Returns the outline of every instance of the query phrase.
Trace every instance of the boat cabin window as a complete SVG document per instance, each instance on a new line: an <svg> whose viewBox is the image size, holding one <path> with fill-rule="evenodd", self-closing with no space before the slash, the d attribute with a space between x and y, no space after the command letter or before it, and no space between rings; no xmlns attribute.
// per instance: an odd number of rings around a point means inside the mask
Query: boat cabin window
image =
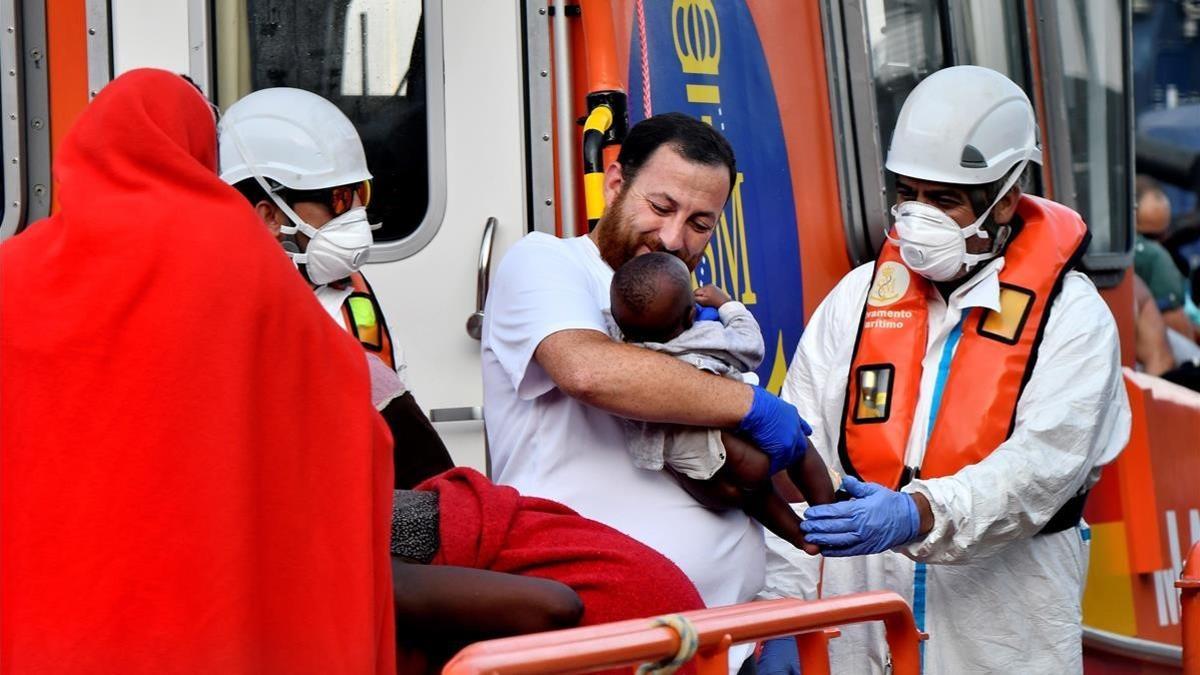
<svg viewBox="0 0 1200 675"><path fill-rule="evenodd" d="M429 101L425 41L426 24L421 0L222 0L217 3L217 77L218 103L224 108L251 91L269 87L288 86L312 91L332 101L355 123L364 146L373 181L369 218L382 226L374 232L377 245L429 239L420 235L423 228L440 226L441 213L430 213ZM414 252L419 246L395 255L396 246L382 246L394 254L372 252L372 259L394 259Z"/></svg>
<svg viewBox="0 0 1200 675"><path fill-rule="evenodd" d="M878 135L876 141L881 151L880 159L886 162L886 152L901 108L908 95L922 79L947 65L948 60L943 48L942 30L943 14L939 4L906 0L876 0L866 3L865 17L870 58L869 65L875 100ZM889 203L895 199L894 185L889 185Z"/></svg>
<svg viewBox="0 0 1200 675"><path fill-rule="evenodd" d="M1024 6L1020 3L985 0L965 0L949 4L952 32L952 44L956 63L983 66L1003 73L1019 85L1035 101L1030 85L1027 35L1024 23Z"/></svg>
<svg viewBox="0 0 1200 675"><path fill-rule="evenodd" d="M1132 207L1131 142L1129 130L1128 67L1128 6L1121 0L1053 0L1039 3L1046 34L1042 40L1048 113L1047 141L1052 166L1055 198L1079 211L1091 229L1092 241L1085 264L1092 271L1127 267L1132 235Z"/></svg>
<svg viewBox="0 0 1200 675"><path fill-rule="evenodd" d="M920 81L937 70L954 65L970 64L988 67L1004 74L1024 89L1033 99L1029 83L1022 16L1018 5L987 0L965 0L937 3L902 0L872 0L866 4L865 16L878 126L877 142L883 162L901 108L907 97ZM885 173L889 204L895 200L894 177Z"/></svg>
<svg viewBox="0 0 1200 675"><path fill-rule="evenodd" d="M1040 195L1048 188L1055 199L1079 211L1090 226L1094 238L1084 265L1093 272L1120 269L1128 265L1132 226L1130 158L1127 105L1127 0L1040 0L1034 4L1038 31L1028 29L1028 5L990 0L945 0L938 2L907 0L846 0L839 16L846 23L839 47L844 50L852 120L844 149L859 174L851 180L851 200L858 200L846 222L856 260L871 259L883 241L883 230L891 223L886 210L895 198L894 178L883 169L891 136L903 101L925 76L950 65L975 64L998 70L1022 87L1039 109L1041 139L1050 175L1034 164L1027 171L1025 190ZM1040 83L1032 76L1038 57L1040 61Z"/></svg>

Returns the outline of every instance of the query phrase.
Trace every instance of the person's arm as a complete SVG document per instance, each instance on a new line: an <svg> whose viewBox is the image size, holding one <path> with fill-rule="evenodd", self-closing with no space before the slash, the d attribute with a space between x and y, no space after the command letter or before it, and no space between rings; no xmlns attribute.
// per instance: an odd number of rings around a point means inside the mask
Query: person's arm
<svg viewBox="0 0 1200 675"><path fill-rule="evenodd" d="M1096 481L1099 467L1115 458L1129 438L1130 412L1119 359L1116 325L1107 307L1087 279L1073 274L1068 277L1050 319L1035 369L1019 401L1013 434L986 458L947 477L915 480L904 491L924 497L930 506L933 524L927 535L901 548L910 558L927 563L952 563L989 554L1014 539L1035 536L1065 502Z"/></svg>
<svg viewBox="0 0 1200 675"><path fill-rule="evenodd" d="M1136 358L1146 373L1159 376L1175 367L1175 362L1166 333L1166 327L1152 295L1143 280L1135 275L1134 279L1135 349Z"/></svg>
<svg viewBox="0 0 1200 675"><path fill-rule="evenodd" d="M717 378L673 357L614 341L605 334L590 330L564 330L547 336L537 347L533 357L558 387L569 396L618 416L652 422L660 422L719 428L735 428L750 410L754 394L750 386L725 378Z"/></svg>
<svg viewBox="0 0 1200 675"><path fill-rule="evenodd" d="M1162 319L1166 326L1174 330L1190 340L1195 341L1197 336L1195 330L1185 312L1184 308L1182 306L1168 310L1162 312Z"/></svg>
<svg viewBox="0 0 1200 675"><path fill-rule="evenodd" d="M588 273L581 269L569 243L533 233L514 245L502 260L494 278L485 313L484 350L492 353L520 398L530 400L557 388L568 395L619 416L640 420L725 428L736 426L750 410L754 394L750 386L732 381L721 381L673 357L614 341L607 333L607 324Z"/></svg>
<svg viewBox="0 0 1200 675"><path fill-rule="evenodd" d="M845 387L853 344L846 336L853 335L862 312L873 271L871 263L852 270L827 296L807 323L791 362L781 393L783 399L797 406L812 423L812 454L820 454L828 465L839 466L836 452ZM767 534L766 583L757 597L764 599L787 597L817 598L821 558L808 555L772 534ZM799 500L798 491L788 494L783 491L791 484L782 471L773 478L782 496Z"/></svg>
<svg viewBox="0 0 1200 675"><path fill-rule="evenodd" d="M732 428L747 436L770 460L771 473L784 468L804 452L811 429L792 406L763 390L726 378L715 377L673 357L611 340L605 335L586 330L564 330L548 336L537 347L534 358L560 390L573 398L621 417L645 421L717 428Z"/></svg>
<svg viewBox="0 0 1200 675"><path fill-rule="evenodd" d="M667 465L663 469L670 472L693 499L706 508L714 510L743 509L745 505L745 494L736 482L735 478L723 473L724 468L711 478L706 480L695 479L678 472Z"/></svg>
<svg viewBox="0 0 1200 675"><path fill-rule="evenodd" d="M723 305L719 310L719 316L725 328L724 334L725 340L724 351L740 361L742 370L749 371L760 366L765 356L765 345L761 328L751 312L739 302L732 301Z"/></svg>
<svg viewBox="0 0 1200 675"><path fill-rule="evenodd" d="M828 468L818 452L809 452L787 468L786 474L790 481L799 491L808 505L818 505L832 503L834 499L835 487Z"/></svg>
<svg viewBox="0 0 1200 675"><path fill-rule="evenodd" d="M711 480L697 480L676 474L687 491L702 504L709 508L741 508L781 539L811 555L816 555L819 551L816 546L806 543L800 527L800 518L784 499L777 494L769 478L769 458L748 443L730 433L722 433L722 440L726 453L726 462ZM807 453L793 467L808 462L813 458L823 472L824 464L816 453ZM827 493L831 501L833 492L831 484ZM830 483L827 472L823 481Z"/></svg>
<svg viewBox="0 0 1200 675"><path fill-rule="evenodd" d="M529 401L557 389L578 400L611 413L632 419L718 428L734 428L750 437L781 468L804 451L807 426L794 408L762 389L713 377L673 357L614 341L605 331L607 325L595 294L594 281L580 268L567 243L534 232L513 247L501 262L487 303L482 346L485 359L494 358L518 397ZM496 376L485 369L485 379Z"/></svg>
<svg viewBox="0 0 1200 675"><path fill-rule="evenodd" d="M716 286L709 284L696 290L694 296L700 306L717 309L717 317L724 329L719 336L723 343L706 346L707 349L723 351L732 358L737 359L739 369L745 371L753 370L761 364L765 355L765 345L760 325L746 306L739 302L732 300L728 294Z"/></svg>
<svg viewBox="0 0 1200 675"><path fill-rule="evenodd" d="M745 511L779 538L810 555L816 555L821 552L817 546L806 541L805 534L801 528L801 518L784 499L775 492L770 482L765 482L758 491L747 494Z"/></svg>
<svg viewBox="0 0 1200 675"><path fill-rule="evenodd" d="M393 439L394 474L394 489L410 489L425 480L454 467L454 463L440 437L409 391L391 401L380 411L391 431Z"/></svg>
<svg viewBox="0 0 1200 675"><path fill-rule="evenodd" d="M1183 308L1188 292L1188 280L1176 266L1172 257L1165 247L1157 242L1149 241L1144 244L1151 250L1152 263L1145 281L1147 288L1152 295L1165 324L1188 339L1195 340L1195 332Z"/></svg>
<svg viewBox="0 0 1200 675"><path fill-rule="evenodd" d="M572 627L578 624L584 610L582 600L570 587L556 581L471 568L410 564L393 555L392 562L396 626L399 633L438 640L471 641Z"/></svg>

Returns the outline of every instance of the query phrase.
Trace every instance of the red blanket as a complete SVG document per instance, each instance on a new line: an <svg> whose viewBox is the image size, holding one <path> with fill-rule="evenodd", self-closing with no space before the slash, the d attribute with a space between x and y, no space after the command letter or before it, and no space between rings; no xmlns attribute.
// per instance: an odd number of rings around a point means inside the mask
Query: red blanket
<svg viewBox="0 0 1200 675"><path fill-rule="evenodd" d="M64 141L55 161L59 212L0 245L0 631L0 672L13 673L384 673L394 669L393 617L388 549L392 471L387 429L371 406L367 367L360 347L328 317L246 201L215 175L215 127L208 105L192 85L165 71L138 70L117 78L89 105Z"/></svg>
<svg viewBox="0 0 1200 675"><path fill-rule="evenodd" d="M585 609L581 625L588 625L704 608L703 602L691 582L677 566L661 554L610 527L582 517L564 505L548 500L523 496L511 487L495 485L482 475L470 469L458 468L426 481L415 489L439 492L441 547L433 564L462 566L551 579L568 585L582 597Z"/></svg>

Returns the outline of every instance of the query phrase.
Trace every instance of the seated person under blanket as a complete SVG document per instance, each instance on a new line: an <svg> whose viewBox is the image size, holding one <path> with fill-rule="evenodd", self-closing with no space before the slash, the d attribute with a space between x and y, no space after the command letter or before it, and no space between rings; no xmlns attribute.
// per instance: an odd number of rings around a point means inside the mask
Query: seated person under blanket
<svg viewBox="0 0 1200 675"><path fill-rule="evenodd" d="M447 659L468 643L484 639L701 609L702 599L684 573L667 558L620 532L585 518L556 502L521 495L512 487L496 485L472 469L457 468L424 481L413 490L396 490L394 496L391 546L400 673L439 672Z"/></svg>
<svg viewBox="0 0 1200 675"><path fill-rule="evenodd" d="M765 350L760 326L746 307L712 284L692 292L689 269L674 255L655 252L635 257L615 272L610 290L612 316L625 341L674 356L714 375L741 379L761 362ZM814 555L818 550L804 541L799 517L772 488L768 457L750 444L729 433L716 430L629 420L626 425L628 444L635 466L651 470L670 469L700 502L713 507L740 507L783 539ZM835 494L829 472L818 453L810 451L786 470L789 477L811 505L833 502ZM696 304L717 309L719 320L696 320Z"/></svg>

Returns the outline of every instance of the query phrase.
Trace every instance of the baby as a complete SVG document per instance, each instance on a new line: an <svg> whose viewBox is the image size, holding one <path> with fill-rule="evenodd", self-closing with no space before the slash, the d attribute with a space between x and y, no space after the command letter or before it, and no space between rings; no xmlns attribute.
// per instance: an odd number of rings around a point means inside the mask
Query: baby
<svg viewBox="0 0 1200 675"><path fill-rule="evenodd" d="M760 327L747 308L711 284L692 292L689 269L674 255L658 252L635 257L615 272L610 289L612 315L626 342L669 354L716 375L741 380L761 363L765 349ZM636 467L653 470L670 469L702 504L718 507L738 506L786 541L815 555L816 546L805 543L799 517L772 487L768 456L731 433L716 430L627 420L626 429L629 448ZM811 505L835 501L831 476L819 454L811 449L786 470L789 477ZM696 304L716 309L720 320L697 320Z"/></svg>

